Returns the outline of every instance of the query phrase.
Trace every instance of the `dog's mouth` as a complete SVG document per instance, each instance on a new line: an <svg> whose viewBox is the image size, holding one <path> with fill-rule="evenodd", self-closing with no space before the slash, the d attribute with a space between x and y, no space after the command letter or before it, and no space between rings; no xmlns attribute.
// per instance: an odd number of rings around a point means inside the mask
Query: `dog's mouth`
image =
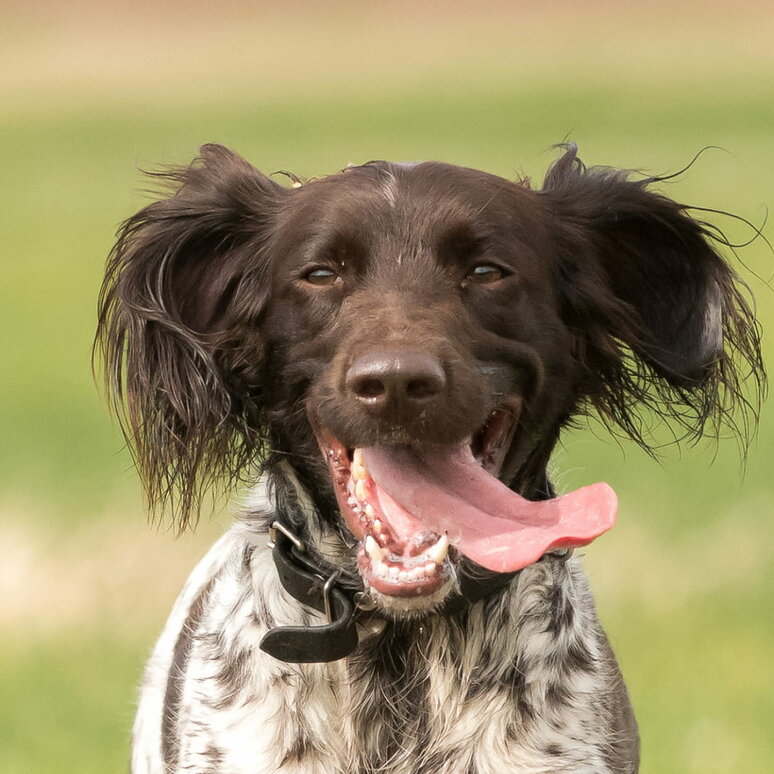
<svg viewBox="0 0 774 774"><path fill-rule="evenodd" d="M462 556L493 572L512 573L534 563L548 551L583 546L614 526L617 506L615 492L602 482L547 501L531 502L509 488L497 478L517 428L518 404L510 404L498 408L471 439L453 446L376 445L363 448L347 448L327 430L317 427L317 438L327 462L338 502L346 526L360 543L357 556L359 570L368 588L389 598L442 600L454 585L456 561Z"/></svg>

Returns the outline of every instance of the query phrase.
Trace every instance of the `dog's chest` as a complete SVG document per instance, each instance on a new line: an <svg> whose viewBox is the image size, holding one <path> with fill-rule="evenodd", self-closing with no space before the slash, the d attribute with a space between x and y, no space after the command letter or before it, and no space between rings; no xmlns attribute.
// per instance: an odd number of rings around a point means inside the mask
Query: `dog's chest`
<svg viewBox="0 0 774 774"><path fill-rule="evenodd" d="M376 696L358 705L362 698L337 683L283 693L224 712L217 723L210 724L206 743L188 749L183 758L195 771L217 771L226 774L260 774L267 772L290 772L294 774L375 774L382 771L397 774L500 774L511 771L529 774L563 772L598 774L609 771L600 753L599 739L582 740L592 724L579 717L565 717L561 731L549 723L538 722L528 728L515 718L509 695L502 691L487 691L463 703L459 691L448 686L443 699L448 706L440 707L440 699L386 708ZM566 745L569 734L575 735L576 742ZM195 728L201 718L188 727Z"/></svg>
<svg viewBox="0 0 774 774"><path fill-rule="evenodd" d="M176 687L179 694L165 756L175 764L171 771L216 771L222 774L262 774L272 772L364 774L388 771L392 774L497 774L504 772L608 772L605 760L604 718L600 716L599 697L606 690L605 677L598 668L598 644L573 584L572 574L549 565L532 568L519 582L518 592L475 607L457 620L437 618L391 626L354 656L331 664L286 665L261 652L256 644L271 625L317 623L282 592L265 553L256 550L247 564L237 551L210 582L205 610L188 636L189 656Z"/></svg>

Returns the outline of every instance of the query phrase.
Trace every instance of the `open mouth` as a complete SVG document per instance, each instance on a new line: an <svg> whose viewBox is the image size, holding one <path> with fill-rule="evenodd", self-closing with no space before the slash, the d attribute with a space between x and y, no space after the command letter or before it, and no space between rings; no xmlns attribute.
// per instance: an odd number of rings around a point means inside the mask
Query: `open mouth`
<svg viewBox="0 0 774 774"><path fill-rule="evenodd" d="M606 484L595 484L551 500L531 502L511 490L497 478L518 424L518 403L509 403L494 411L480 430L467 441L451 447L394 445L347 448L327 430L317 427L317 437L330 471L336 496L346 525L360 543L357 556L359 570L368 588L386 597L409 599L445 597L455 582L455 567L460 555L493 572L514 572L538 560L546 551L585 545L613 526L617 509L615 493Z"/></svg>

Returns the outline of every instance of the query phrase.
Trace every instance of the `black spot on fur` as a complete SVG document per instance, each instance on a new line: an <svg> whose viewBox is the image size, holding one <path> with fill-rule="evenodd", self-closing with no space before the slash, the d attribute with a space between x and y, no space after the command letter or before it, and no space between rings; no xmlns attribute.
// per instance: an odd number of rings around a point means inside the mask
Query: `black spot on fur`
<svg viewBox="0 0 774 774"><path fill-rule="evenodd" d="M206 749L203 756L207 763L207 767L202 774L219 774L221 773L224 760L224 751L213 745L211 743Z"/></svg>
<svg viewBox="0 0 774 774"><path fill-rule="evenodd" d="M274 627L275 621L263 595L259 593L255 595L255 610L251 613L253 624L258 628L265 628L270 629Z"/></svg>
<svg viewBox="0 0 774 774"><path fill-rule="evenodd" d="M550 586L546 596L546 600L548 607L548 624L545 630L553 635L557 635L561 632L572 627L574 616L574 610L564 591L560 582L556 582Z"/></svg>
<svg viewBox="0 0 774 774"><path fill-rule="evenodd" d="M552 709L557 710L566 705L569 700L571 695L566 685L556 682L552 682L547 686L545 696L546 704Z"/></svg>
<svg viewBox="0 0 774 774"><path fill-rule="evenodd" d="M179 708L183 683L195 637L195 633L205 609L212 588L217 579L217 576L209 581L192 604L174 648L172 663L169 670L161 721L161 750L164 763L172 771L176 766L179 749L179 740L176 723L179 713Z"/></svg>
<svg viewBox="0 0 774 774"><path fill-rule="evenodd" d="M595 664L594 657L588 651L583 644L574 639L568 646L565 658L565 663L567 668L572 671L578 671L589 672L593 671Z"/></svg>
<svg viewBox="0 0 774 774"><path fill-rule="evenodd" d="M511 694L511 701L518 713L526 720L531 719L534 714L533 709L526 696L525 688L526 682L526 677L529 667L527 663L520 655L510 666L510 667L504 674L504 688Z"/></svg>
<svg viewBox="0 0 774 774"><path fill-rule="evenodd" d="M280 763L279 769L290 763L301 764L309 753L313 751L313 747L310 743L310 741L306 734L300 729L298 734L290 744L286 750L285 754Z"/></svg>
<svg viewBox="0 0 774 774"><path fill-rule="evenodd" d="M279 690L283 690L287 687L292 685L294 681L294 676L291 672L284 670L279 670L271 675L270 680L271 687Z"/></svg>
<svg viewBox="0 0 774 774"><path fill-rule="evenodd" d="M215 676L215 680L219 688L217 700L212 702L213 709L223 710L235 705L239 698L242 689L247 678L247 670L253 655L252 649L242 649L232 653L224 653Z"/></svg>
<svg viewBox="0 0 774 774"><path fill-rule="evenodd" d="M362 765L368 771L382 767L387 770L391 760L399 757L409 741L412 748L421 750L427 745L429 721L428 697L429 679L426 661L418 644L420 623L412 622L396 622L389 625L382 642L378 659L351 658L350 680L360 685L370 686L374 689L360 705L354 708L356 725L362 727L369 736L376 735L373 745Z"/></svg>

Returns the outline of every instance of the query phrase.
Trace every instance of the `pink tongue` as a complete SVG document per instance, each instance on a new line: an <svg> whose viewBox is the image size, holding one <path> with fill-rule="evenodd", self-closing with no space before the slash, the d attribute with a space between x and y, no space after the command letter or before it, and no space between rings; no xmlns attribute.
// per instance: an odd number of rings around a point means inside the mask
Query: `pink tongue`
<svg viewBox="0 0 774 774"><path fill-rule="evenodd" d="M486 568L498 572L513 572L533 563L548 550L581 546L589 543L614 525L617 511L617 498L611 487L604 483L591 485L551 500L531 502L516 494L477 464L467 446L448 452L419 453L406 447L379 447L365 448L365 462L376 485L381 510L400 539L407 540L424 530L447 533L453 545L467 557Z"/></svg>

